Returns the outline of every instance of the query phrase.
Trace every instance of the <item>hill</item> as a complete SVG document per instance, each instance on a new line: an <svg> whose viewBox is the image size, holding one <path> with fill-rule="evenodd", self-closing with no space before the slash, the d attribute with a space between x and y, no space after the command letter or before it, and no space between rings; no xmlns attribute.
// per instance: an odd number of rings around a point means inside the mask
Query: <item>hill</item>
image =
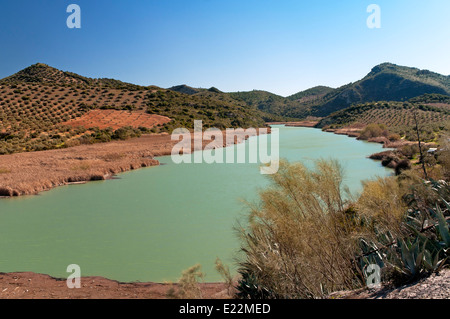
<svg viewBox="0 0 450 319"><path fill-rule="evenodd" d="M65 72L41 63L37 63L20 71L15 74L0 80L0 84L9 84L11 85L21 83L37 83L61 86L75 86L79 88L86 87L110 88L114 89L141 90L146 89L145 87L133 84L123 82L118 80L105 78L94 79L86 77L70 72Z"/></svg>
<svg viewBox="0 0 450 319"><path fill-rule="evenodd" d="M317 86L306 90L292 95L286 98L288 99L288 100L301 102L302 103L313 101L322 98L326 95L333 92L335 89L325 86Z"/></svg>
<svg viewBox="0 0 450 319"><path fill-rule="evenodd" d="M252 110L253 113L259 117L263 118L265 122L278 121L284 121L290 119L280 110L273 108L269 110L264 107L264 96L260 99L250 98L246 98L246 93L245 91L241 97L240 93L225 93L214 87L208 89L200 88L193 88L185 85L181 85L170 88L169 90L180 93L188 94L195 98L215 99L226 103L238 105L247 110ZM265 93L273 95L275 97L279 97L266 91Z"/></svg>
<svg viewBox="0 0 450 319"><path fill-rule="evenodd" d="M230 97L238 101L240 101L250 106L258 109L267 114L268 121L273 121L282 120L284 119L277 119L273 118L274 115L283 117L288 120L293 119L297 119L305 117L309 115L297 100L295 101L266 91L255 90L247 92L238 92L228 93Z"/></svg>
<svg viewBox="0 0 450 319"><path fill-rule="evenodd" d="M263 115L259 111L235 100L217 90L202 90L196 95L177 92L153 86L145 87L110 79L92 79L69 72L64 72L43 64L35 64L11 76L0 80L0 154L42 150L65 147L87 143L106 142L112 139L123 139L147 133L171 132L175 128L181 127L192 128L194 119L203 120L203 128L214 127L221 128L230 127L264 127Z"/></svg>
<svg viewBox="0 0 450 319"><path fill-rule="evenodd" d="M450 130L450 96L435 94L426 94L419 97L413 98L405 102L379 101L381 102L369 102L352 106L348 108L335 112L321 120L317 126L326 129L333 129L357 125L379 124L383 124L387 126L391 132L395 132L409 140L416 140L413 129L415 123L414 114L416 114L421 130L421 135L424 140L431 141L435 139L436 133L445 130Z"/></svg>
<svg viewBox="0 0 450 319"><path fill-rule="evenodd" d="M170 88L169 89L169 90L190 95L193 95L200 92L200 89L196 89L186 85L177 85L179 86L174 86Z"/></svg>
<svg viewBox="0 0 450 319"><path fill-rule="evenodd" d="M269 92L261 91L242 92L230 93L231 96L268 113L294 118L304 118L308 116L323 117L339 110L344 109L356 104L380 101L405 101L426 94L433 94L450 95L450 76L446 76L426 70L422 70L388 63L384 63L374 67L367 76L362 79L335 89L324 86L318 86L295 94L285 98Z"/></svg>
<svg viewBox="0 0 450 319"><path fill-rule="evenodd" d="M426 70L401 66L389 63L384 63L373 68L367 76L357 82L348 84L325 95L320 103L309 105L312 115L319 116L326 116L334 112L348 107L355 104L378 101L405 101L418 96L435 93L439 94L450 95L450 76L446 76Z"/></svg>

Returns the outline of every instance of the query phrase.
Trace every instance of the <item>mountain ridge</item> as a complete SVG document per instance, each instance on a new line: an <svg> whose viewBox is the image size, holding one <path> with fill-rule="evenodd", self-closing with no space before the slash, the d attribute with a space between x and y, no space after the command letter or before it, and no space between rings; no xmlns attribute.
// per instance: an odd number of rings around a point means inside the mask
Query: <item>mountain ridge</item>
<svg viewBox="0 0 450 319"><path fill-rule="evenodd" d="M450 76L443 75L438 73L413 67L408 67L386 62L373 67L367 75L361 79L336 88L324 86L316 86L285 97L263 90L242 91L225 93L214 87L208 89L191 87L185 84L171 87L168 90L192 96L214 96L232 103L245 104L251 108L255 108L266 115L267 120L278 118L301 119L309 116L323 117L356 104L380 101L405 101L426 94L435 94L450 95ZM113 79L101 78L95 79L86 77L70 72L62 71L42 63L37 63L1 80L2 84L25 83L35 83L61 85L75 85L81 87L91 87L134 90L143 90L162 89L155 86L141 86Z"/></svg>

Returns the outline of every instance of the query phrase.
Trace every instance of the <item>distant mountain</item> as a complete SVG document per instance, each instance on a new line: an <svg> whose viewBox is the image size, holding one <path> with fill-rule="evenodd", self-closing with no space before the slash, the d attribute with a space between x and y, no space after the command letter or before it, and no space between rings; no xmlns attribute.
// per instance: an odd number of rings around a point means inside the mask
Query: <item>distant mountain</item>
<svg viewBox="0 0 450 319"><path fill-rule="evenodd" d="M307 110L304 108L300 102L291 100L287 98L266 91L254 90L253 91L243 92L238 92L228 93L231 97L239 101L241 101L266 113L278 116L292 118L299 118L306 117L308 114Z"/></svg>
<svg viewBox="0 0 450 319"><path fill-rule="evenodd" d="M337 111L348 107L354 104L379 101L406 101L412 98L426 94L441 94L450 95L450 76L446 76L426 70L401 66L389 63L385 63L374 67L368 75L361 80L344 86L333 91L325 95L320 103L309 105L311 114L318 116L325 116Z"/></svg>
<svg viewBox="0 0 450 319"><path fill-rule="evenodd" d="M238 93L225 93L214 87L208 89L200 88L195 88L185 85L180 85L169 88L169 90L180 93L189 95L195 97L205 98L219 100L225 103L236 104L241 106L249 111L253 110L255 116L262 117L266 122L282 121L289 120L289 117L284 116L280 110L273 109L269 112L264 106L264 97L256 98L252 97L250 98L246 98L248 92L243 92L242 96ZM274 97L278 97L274 94L262 91L259 91L263 97L266 93ZM256 103L257 100L261 103ZM284 98L280 97L280 98L284 100Z"/></svg>
<svg viewBox="0 0 450 319"><path fill-rule="evenodd" d="M426 94L437 94L450 95L450 76L446 76L426 70L401 66L389 63L385 63L374 67L368 75L359 81L345 85L339 88L335 89L324 86L319 86L306 90L285 98L265 91L258 91L230 93L231 96L268 113L297 118L303 118L307 116L314 116L323 117L337 111L357 104L380 101L405 101Z"/></svg>
<svg viewBox="0 0 450 319"><path fill-rule="evenodd" d="M317 100L323 97L328 93L332 93L335 89L325 86L317 86L312 88L295 94L288 97L287 98L288 100L302 102L302 103Z"/></svg>
<svg viewBox="0 0 450 319"><path fill-rule="evenodd" d="M177 85L179 86L174 86L168 89L170 90L181 93L191 95L193 95L200 92L200 90L186 85Z"/></svg>

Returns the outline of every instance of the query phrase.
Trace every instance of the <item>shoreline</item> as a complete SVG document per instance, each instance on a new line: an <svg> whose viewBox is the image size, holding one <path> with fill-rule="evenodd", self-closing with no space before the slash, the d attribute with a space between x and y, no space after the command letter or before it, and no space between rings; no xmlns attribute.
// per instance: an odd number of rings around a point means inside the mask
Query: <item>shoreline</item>
<svg viewBox="0 0 450 319"><path fill-rule="evenodd" d="M80 278L81 288L69 289L67 286L67 279L54 277L44 274L40 274L32 272L12 272L10 273L0 273L0 299L172 299L171 291L178 289L178 284L174 283L136 282L127 283L109 279L99 276L88 276ZM228 286L224 283L217 282L213 283L200 283L199 286L203 298L208 299L230 299L231 297L228 292Z"/></svg>
<svg viewBox="0 0 450 319"><path fill-rule="evenodd" d="M50 190L57 187L78 184L84 184L91 181L108 180L113 179L117 174L148 167L161 165L156 157L171 155L172 149L179 141L172 141L170 135L166 133L146 135L128 140L77 146L63 149L19 153L1 156L0 169L0 200L15 197L31 195L37 195L42 192ZM228 147L225 132L223 132L223 141L202 140L202 149L211 144L216 148ZM245 142L250 136L243 134L236 136L234 144ZM191 132L191 152L195 151L194 146L194 140L198 137ZM259 127L256 131L256 136L263 133ZM270 135L270 127L267 132Z"/></svg>
<svg viewBox="0 0 450 319"><path fill-rule="evenodd" d="M30 272L12 272L10 273L0 273L0 299L7 298L18 298L22 299L35 298L60 299L67 298L100 298L139 299L169 299L168 293L171 288L177 287L177 284L172 284L152 282L121 282L100 276L81 277L82 289L68 289L64 278L56 278L49 275ZM46 155L50 152L73 150L80 156L79 147L83 152L86 148L101 148L109 144L120 148L125 145L130 146L143 141L149 142L158 138L159 147L155 148L151 156L152 166L159 166L159 161L155 160L155 157L170 155L173 146L178 141L170 141L170 135L157 134L124 141L120 141L84 146L80 146L62 150L55 150L39 152L34 152ZM226 283L216 282L199 283L200 288L208 299L228 299ZM47 191L60 186L68 185L85 184L97 178L89 180L69 181L59 185L53 185L43 191ZM134 169L132 163L117 172L111 174L102 180L111 179L117 174L147 166L139 166ZM290 127L300 127L299 123L288 122ZM218 141L217 146L225 147L230 146ZM249 137L235 141L235 144L243 142ZM34 153L20 153L12 155L21 156ZM149 146L146 142L139 144ZM309 128L316 128L309 126L301 126ZM202 147L212 142L208 141ZM24 195L36 195L42 191L33 194ZM258 129L257 135L261 134ZM127 161L131 159L126 157ZM277 123L287 125L285 123Z"/></svg>
<svg viewBox="0 0 450 319"><path fill-rule="evenodd" d="M127 140L77 146L63 149L49 150L37 152L19 153L1 156L0 168L5 172L0 172L0 200L16 197L34 195L62 186L86 184L91 181L110 180L115 178L118 174L143 168L161 165L155 157L170 156L172 149L179 141L172 141L170 134L164 133L162 134L153 134ZM321 129L314 126L315 121L301 121L299 122L268 122L267 125L284 125L288 127L303 127ZM346 128L325 130L324 132L356 138L359 136L358 128ZM392 142L376 139L370 139L366 142L383 144L383 148L392 148L396 150L403 145L415 143L406 141ZM214 144L214 148L229 147L225 139ZM244 136L244 138L237 137L233 144L245 142L250 136ZM196 137L191 133L192 142L191 152L195 151L193 142ZM375 153L366 157L374 160L379 160ZM202 148L214 142L208 141L203 141ZM256 135L259 136L262 128L258 128ZM267 133L270 134L270 126Z"/></svg>

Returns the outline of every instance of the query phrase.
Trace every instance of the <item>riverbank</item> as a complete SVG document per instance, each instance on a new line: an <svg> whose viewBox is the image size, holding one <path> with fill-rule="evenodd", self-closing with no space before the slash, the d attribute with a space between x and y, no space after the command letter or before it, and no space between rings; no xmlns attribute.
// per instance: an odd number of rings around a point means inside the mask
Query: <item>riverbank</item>
<svg viewBox="0 0 450 319"><path fill-rule="evenodd" d="M98 180L105 180L113 178L116 174L140 168L160 165L155 157L170 155L173 148L179 141L172 141L171 136L167 134L152 134L128 140L77 146L69 148L37 152L21 153L1 156L0 169L0 197L8 197L28 195L34 195L60 186ZM203 148L213 142L214 148L227 147L226 137L224 132L222 141L204 141L200 144ZM241 143L249 137L243 133L239 133L233 143ZM191 133L191 151L194 151L194 140L200 137ZM260 135L260 128L255 133Z"/></svg>
<svg viewBox="0 0 450 319"><path fill-rule="evenodd" d="M66 279L54 278L50 276L31 272L22 273L0 273L0 299L169 299L173 296L172 292L178 288L177 284L154 283L150 282L123 283L101 277L84 277L80 278L81 289L68 289ZM330 294L327 299L448 299L450 292L450 269L443 269L440 274L435 274L420 281L397 288L383 287L372 289L363 289L352 291L343 291ZM205 299L232 299L226 283L200 283L201 297Z"/></svg>
<svg viewBox="0 0 450 319"><path fill-rule="evenodd" d="M68 289L66 279L59 279L46 275L29 272L22 273L0 273L0 299L166 299L170 298L170 291L177 288L177 284L147 283L142 282L132 283L123 283L101 277L82 277L80 280L81 288L77 289ZM203 299L229 299L226 283L201 283L200 287Z"/></svg>
<svg viewBox="0 0 450 319"><path fill-rule="evenodd" d="M307 127L314 128L319 122L320 121L312 120L303 120L305 121L287 122L269 122L265 124L270 125L284 125L288 127Z"/></svg>

